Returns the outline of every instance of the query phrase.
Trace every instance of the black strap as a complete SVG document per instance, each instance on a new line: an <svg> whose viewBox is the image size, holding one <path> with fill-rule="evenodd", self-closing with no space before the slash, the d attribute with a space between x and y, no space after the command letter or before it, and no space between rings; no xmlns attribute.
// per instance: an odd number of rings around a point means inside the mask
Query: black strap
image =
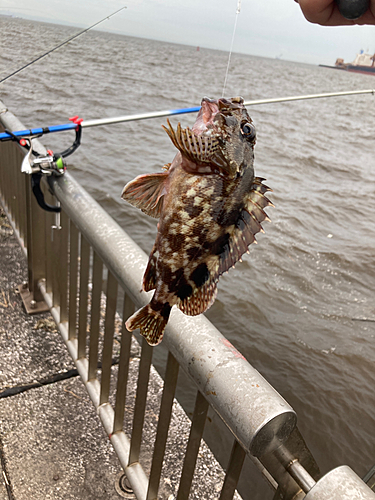
<svg viewBox="0 0 375 500"><path fill-rule="evenodd" d="M44 195L42 191L40 186L40 182L42 177L42 173L38 172L31 175L31 184L33 193L37 201L37 202L41 208L49 212L53 212L57 213L61 212L61 208L57 206L53 206L46 203L44 197Z"/></svg>

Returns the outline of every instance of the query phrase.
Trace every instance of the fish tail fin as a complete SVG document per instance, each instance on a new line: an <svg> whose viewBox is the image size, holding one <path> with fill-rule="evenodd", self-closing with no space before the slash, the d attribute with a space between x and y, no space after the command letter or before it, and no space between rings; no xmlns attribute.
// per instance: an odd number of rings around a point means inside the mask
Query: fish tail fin
<svg viewBox="0 0 375 500"><path fill-rule="evenodd" d="M125 325L128 331L132 331L139 328L141 335L145 338L149 345L155 346L159 344L162 340L165 328L168 321L171 308L165 304L162 311L154 310L149 303L135 313L126 321Z"/></svg>

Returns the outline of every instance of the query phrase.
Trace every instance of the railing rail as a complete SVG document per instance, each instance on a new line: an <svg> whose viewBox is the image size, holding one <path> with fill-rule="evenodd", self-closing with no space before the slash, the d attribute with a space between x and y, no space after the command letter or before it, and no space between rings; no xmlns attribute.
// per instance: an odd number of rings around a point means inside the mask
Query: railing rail
<svg viewBox="0 0 375 500"><path fill-rule="evenodd" d="M233 498L246 454L254 461L277 490L275 498L317 498L313 493L324 486L325 476L317 483L317 467L296 427L296 414L289 405L204 316L191 318L174 309L163 341L169 351L150 471L147 476L142 466L141 446L153 349L143 340L138 376L137 392L132 413L133 423L130 433L125 431L124 415L132 335L122 326L119 370L115 373L111 368L114 345L115 316L119 298L118 287L124 291L123 316L127 317L134 309L148 302L149 294L139 291L147 256L121 228L68 173L61 177L49 177L49 186L62 206L61 231L51 229L54 215L40 210L30 193L29 179L20 173L22 153L14 143L4 143L0 150L0 190L1 200L27 252L28 257L30 293L35 306L44 299L53 316L137 498L147 500L157 499L168 435L179 368L189 375L197 388L197 398L177 494L179 500L188 498L209 405L219 414L233 435L234 443L220 495L220 500ZM349 469L340 469L338 476L345 482L347 476L351 486L337 497L332 473L328 482L331 500L375 499L375 494ZM20 129L22 125L0 102L0 121L10 130ZM99 334L103 276L103 268L107 269L106 284L106 300L102 341ZM98 373L99 351L101 355L101 377ZM43 145L37 144L43 154ZM88 320L90 334L86 333Z"/></svg>

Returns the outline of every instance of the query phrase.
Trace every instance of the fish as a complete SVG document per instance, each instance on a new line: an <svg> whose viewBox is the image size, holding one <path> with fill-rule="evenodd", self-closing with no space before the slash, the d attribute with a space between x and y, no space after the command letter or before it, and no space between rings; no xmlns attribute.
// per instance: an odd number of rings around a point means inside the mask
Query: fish
<svg viewBox="0 0 375 500"><path fill-rule="evenodd" d="M125 323L128 332L138 329L149 344L155 346L161 342L173 305L177 306L186 315L194 316L202 313L211 307L215 300L220 276L236 264L248 250L249 245L256 242L255 235L263 230L261 223L269 219L264 209L273 205L266 195L271 189L262 182L266 179L254 177L254 148L256 141L256 128L245 107L243 97L212 99L204 96L193 128L182 128L179 122L175 131L168 119L162 126L178 151L171 163L166 164L161 172L140 175L126 185L121 193L122 198L149 216L158 219L157 234L143 278L143 291L155 290L150 302L131 316Z"/></svg>

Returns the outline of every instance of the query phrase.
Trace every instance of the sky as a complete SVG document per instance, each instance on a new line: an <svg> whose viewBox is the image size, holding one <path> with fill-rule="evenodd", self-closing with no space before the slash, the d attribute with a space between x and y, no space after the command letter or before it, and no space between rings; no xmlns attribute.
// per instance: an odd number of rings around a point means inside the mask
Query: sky
<svg viewBox="0 0 375 500"><path fill-rule="evenodd" d="M126 5L127 9L122 11L100 25L98 29L127 35L229 51L235 23L238 0L134 0L42 0L0 0L0 14L20 16L24 18L69 25L85 28L91 25ZM233 51L260 56L314 64L324 64L333 65L337 57L341 57L347 62L353 61L360 49L375 54L375 26L323 27L312 24L305 20L297 3L292 0L242 0L240 12L237 17L237 26L234 39Z"/></svg>

